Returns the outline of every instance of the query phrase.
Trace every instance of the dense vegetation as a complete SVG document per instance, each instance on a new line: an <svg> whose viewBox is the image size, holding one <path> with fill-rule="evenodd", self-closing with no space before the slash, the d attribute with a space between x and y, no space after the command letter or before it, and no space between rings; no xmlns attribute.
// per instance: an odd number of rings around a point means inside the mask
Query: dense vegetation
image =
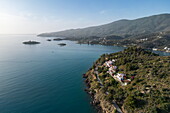
<svg viewBox="0 0 170 113"><path fill-rule="evenodd" d="M163 49L165 47L169 47L170 49L170 31L165 31L167 32L161 32L149 34L137 35L130 37L126 39L122 40L118 42L120 46L121 45L131 45L136 44L134 45L139 45L145 48L154 48Z"/></svg>
<svg viewBox="0 0 170 113"><path fill-rule="evenodd" d="M165 31L167 32L162 32L147 34L143 34L127 37L129 38L121 38L117 36L108 36L100 38L101 37L88 38L84 38L76 40L80 43L96 44L109 45L127 46L137 45L142 47L145 48L149 49L156 48L160 50L162 50L166 47L170 48L170 31Z"/></svg>
<svg viewBox="0 0 170 113"><path fill-rule="evenodd" d="M99 101L100 99L99 105L101 101L106 101L111 104L106 107L108 107L112 106L112 101L115 100L117 104L121 107L124 112L133 113L169 113L170 111L170 75L170 56L160 56L151 52L145 50L139 47L130 47L122 51L117 53L109 54L105 54L100 57L94 64L90 70L86 73L90 93L91 92L93 92L93 95L101 95L94 98L100 98ZM122 86L119 82L113 79L107 72L108 69L102 65L105 61L109 60L113 60L111 59L116 59L116 61L114 65L118 66L118 72L126 74L127 78L131 78L134 77L130 83L126 86ZM96 74L93 72L97 65L98 66L99 78L101 79L103 86L101 86L101 85L97 79Z"/></svg>

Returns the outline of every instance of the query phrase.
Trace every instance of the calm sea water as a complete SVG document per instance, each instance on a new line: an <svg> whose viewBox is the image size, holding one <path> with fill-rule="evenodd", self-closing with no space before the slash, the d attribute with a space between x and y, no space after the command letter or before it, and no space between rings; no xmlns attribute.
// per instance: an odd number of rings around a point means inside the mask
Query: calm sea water
<svg viewBox="0 0 170 113"><path fill-rule="evenodd" d="M91 46L89 45L80 45L70 41L54 41L50 42L46 41L46 38L39 38L33 35L0 35L0 113L94 113L96 112L90 104L90 99L88 94L84 91L85 85L83 81L82 74L86 72L90 68L93 63L101 54L115 52L123 50L123 48L119 47L104 46L96 45ZM28 40L36 40L42 43L38 45L25 45L21 43ZM61 47L56 44L63 42L67 44L67 46Z"/></svg>
<svg viewBox="0 0 170 113"><path fill-rule="evenodd" d="M0 35L0 113L94 113L96 112L93 107L89 104L90 100L89 95L84 91L85 85L83 81L82 74L86 72L90 68L93 63L101 54L115 52L123 50L123 48L119 47L104 46L98 45L80 45L70 41L54 41L50 42L46 41L46 38L39 38L33 35ZM23 45L22 42L28 40L36 40L42 42L38 45ZM56 44L63 42L67 44L67 46L61 47ZM168 54L162 53L166 55Z"/></svg>

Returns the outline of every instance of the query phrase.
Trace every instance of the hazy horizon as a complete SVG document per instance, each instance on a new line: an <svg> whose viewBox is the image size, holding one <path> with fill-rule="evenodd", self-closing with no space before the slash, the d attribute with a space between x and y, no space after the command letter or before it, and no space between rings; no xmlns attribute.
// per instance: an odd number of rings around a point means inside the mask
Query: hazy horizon
<svg viewBox="0 0 170 113"><path fill-rule="evenodd" d="M122 19L135 19L143 17L148 16L166 13L170 13L170 9L169 5L170 1L166 0L157 1L151 0L149 1L145 0L139 1L131 0L127 1L123 0L116 0L114 1L110 0L106 1L100 0L92 0L94 1L86 0L43 0L45 1L37 0L19 0L15 1L11 0L6 0L4 1L0 1L0 34L37 34L45 32L52 32L70 29L82 28L91 26L95 26L105 24Z"/></svg>

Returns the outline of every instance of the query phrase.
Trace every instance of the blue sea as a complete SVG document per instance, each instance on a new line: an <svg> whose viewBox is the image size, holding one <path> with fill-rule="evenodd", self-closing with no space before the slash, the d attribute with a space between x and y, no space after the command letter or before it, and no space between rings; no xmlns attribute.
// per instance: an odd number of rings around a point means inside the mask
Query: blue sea
<svg viewBox="0 0 170 113"><path fill-rule="evenodd" d="M109 46L78 44L72 41L47 41L46 42L47 38L36 37L35 35L0 35L0 113L96 113L95 109L90 105L90 98L88 94L84 91L85 86L82 74L86 72L92 65L94 61L98 59L102 54L107 53L112 53L120 51L124 49L123 47ZM42 44L34 45L26 45L22 44L23 41L27 41L32 40L40 41ZM58 45L60 43L65 43L68 45L62 47ZM168 55L170 54L164 53L160 53L163 55Z"/></svg>
<svg viewBox="0 0 170 113"><path fill-rule="evenodd" d="M102 54L107 53L118 52L124 49L121 47L106 46L96 45L76 44L76 42L70 41L47 41L46 42L47 38L36 37L35 35L0 35L0 113L96 113L95 109L90 105L90 98L88 94L84 91L85 86L82 74L86 72L92 65L94 61L98 59ZM26 45L22 44L23 41L27 41L32 40L40 41L42 44L34 45ZM65 43L68 45L62 47L58 45L60 43Z"/></svg>

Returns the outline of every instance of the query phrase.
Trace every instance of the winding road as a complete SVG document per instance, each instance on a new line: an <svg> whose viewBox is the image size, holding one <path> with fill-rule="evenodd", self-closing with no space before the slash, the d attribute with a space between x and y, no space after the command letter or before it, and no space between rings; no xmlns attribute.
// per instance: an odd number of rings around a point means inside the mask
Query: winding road
<svg viewBox="0 0 170 113"><path fill-rule="evenodd" d="M105 87L104 86L98 75L98 67L96 65L94 72L96 75L97 79L101 86L101 87ZM123 113L121 109L119 107L114 100L112 102L118 113ZM106 94L109 94L109 92L106 92Z"/></svg>

